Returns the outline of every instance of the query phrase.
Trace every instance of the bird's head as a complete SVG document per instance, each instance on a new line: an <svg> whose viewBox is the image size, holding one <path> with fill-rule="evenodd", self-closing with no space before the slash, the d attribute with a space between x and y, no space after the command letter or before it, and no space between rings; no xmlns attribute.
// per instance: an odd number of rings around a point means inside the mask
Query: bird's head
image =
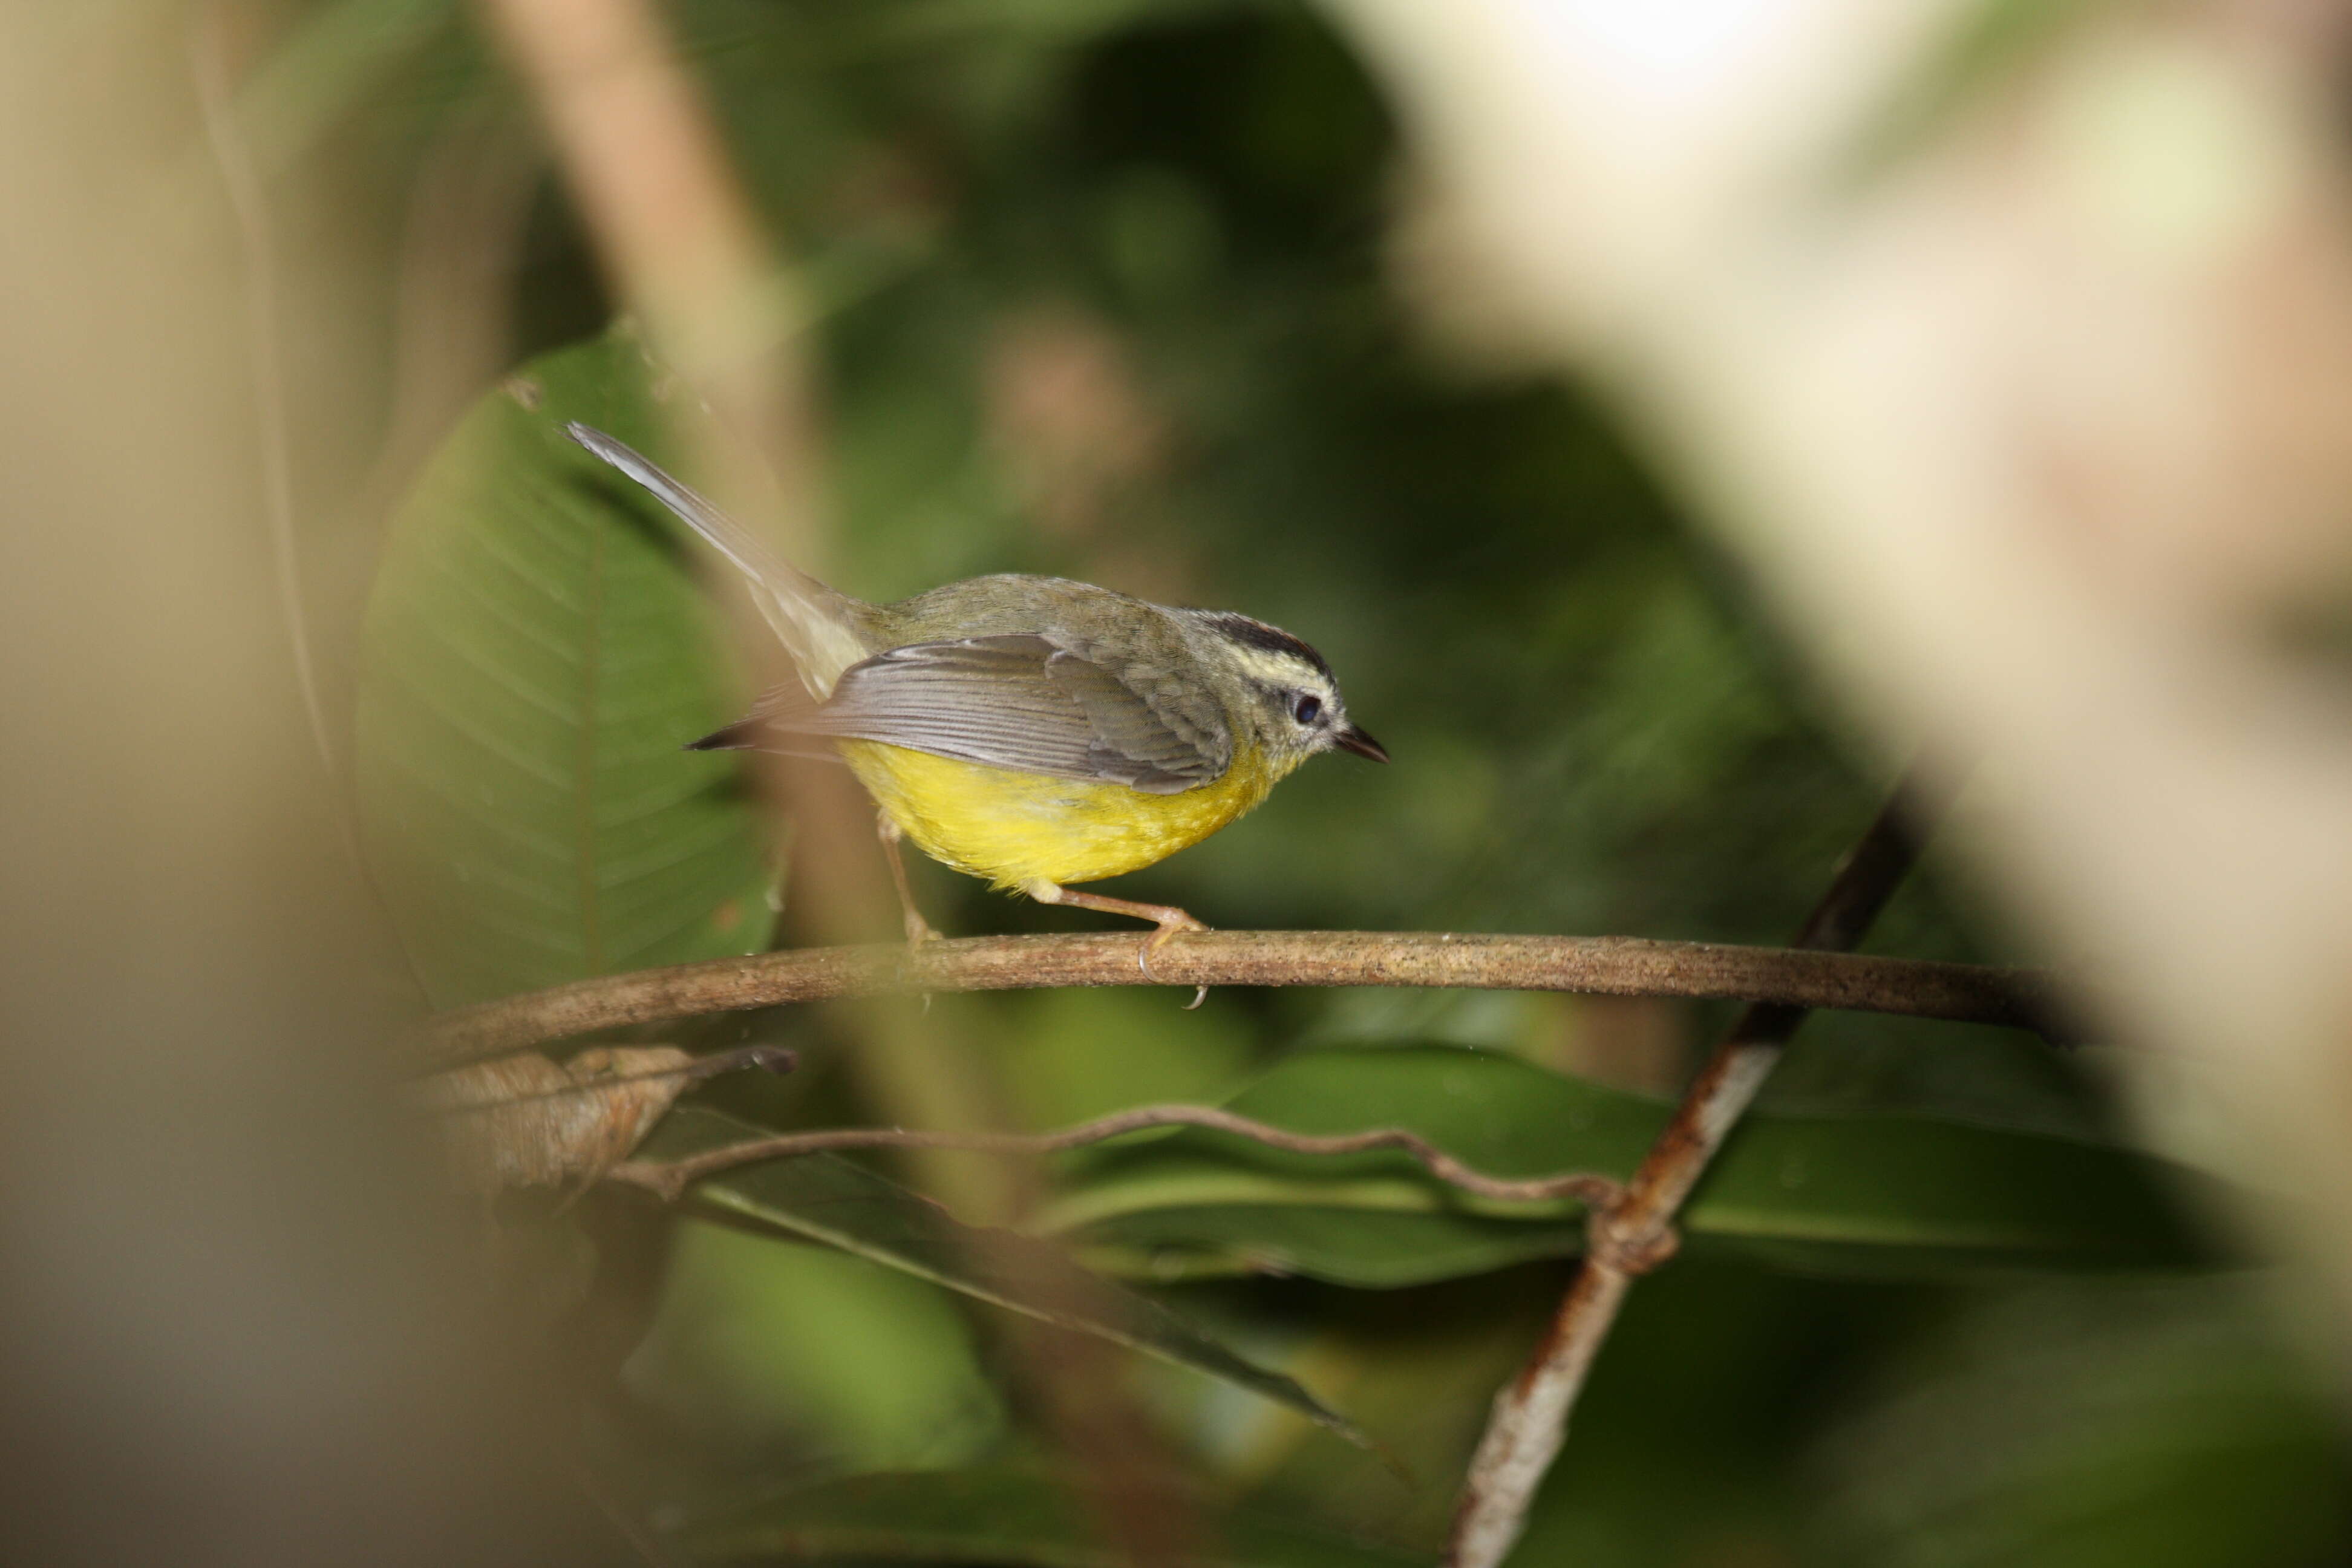
<svg viewBox="0 0 2352 1568"><path fill-rule="evenodd" d="M1282 629L1242 615L1225 612L1189 612L1199 635L1199 650L1228 712L1252 735L1276 768L1285 773L1312 754L1339 748L1382 763L1390 759L1379 742L1350 721L1329 665L1311 645Z"/></svg>

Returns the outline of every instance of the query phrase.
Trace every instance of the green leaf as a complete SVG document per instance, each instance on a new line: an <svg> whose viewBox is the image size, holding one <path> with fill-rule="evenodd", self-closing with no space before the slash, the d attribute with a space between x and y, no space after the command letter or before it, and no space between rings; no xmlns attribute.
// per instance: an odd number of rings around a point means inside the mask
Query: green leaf
<svg viewBox="0 0 2352 1568"><path fill-rule="evenodd" d="M1292 1380L1247 1362L1157 1303L1075 1266L1059 1247L1008 1231L967 1226L929 1201L845 1158L821 1153L751 1166L701 1182L692 1191L700 1209L843 1249L1001 1307L1109 1341L1224 1381L1283 1404L1355 1442L1365 1441L1357 1428ZM641 1149L638 1159L675 1160L761 1135L757 1131L713 1111L689 1108L675 1112Z"/></svg>
<svg viewBox="0 0 2352 1568"><path fill-rule="evenodd" d="M565 419L583 419L658 453L659 427L641 351L616 334L538 359L471 411L432 461L393 524L363 627L355 768L368 850L401 934L433 1001L445 1006L606 973L760 951L771 938L773 871L732 761L679 749L730 716L710 614L660 509L561 433Z"/></svg>
<svg viewBox="0 0 2352 1568"><path fill-rule="evenodd" d="M1003 1439L1004 1414L973 1344L973 1326L945 1289L830 1247L794 1243L729 1225L692 1220L679 1225L654 1321L625 1372L631 1393L703 1443L772 1452L788 1443L798 1456L835 1472L937 1468L974 1462Z"/></svg>
<svg viewBox="0 0 2352 1568"><path fill-rule="evenodd" d="M1987 1268L2181 1268L2210 1263L2182 1226L2167 1191L2195 1178L2145 1155L2055 1137L1887 1113L1870 1116L1752 1116L1736 1134L1682 1220L1688 1247L1738 1251L1784 1267L1841 1274L1936 1276ZM1444 1185L1401 1152L1326 1158L1279 1152L1233 1135L1190 1129L1079 1156L1045 1226L1078 1240L1098 1268L1164 1280L1248 1272L1297 1273L1351 1286L1392 1287L1452 1278L1580 1249L1582 1212L1571 1202L1509 1205ZM1289 1058L1227 1103L1237 1112L1303 1133L1408 1127L1489 1173L1521 1177L1580 1169L1627 1177L1669 1115L1664 1103L1551 1073L1508 1057L1445 1047L1312 1052Z"/></svg>
<svg viewBox="0 0 2352 1568"><path fill-rule="evenodd" d="M1002 1467L947 1472L864 1475L794 1493L692 1531L687 1544L698 1560L718 1562L885 1561L1014 1565L1037 1568L1118 1568L1133 1560L1105 1539L1082 1495L1072 1486L1034 1470ZM1400 1568L1426 1559L1273 1518L1189 1506L1179 1517L1201 1529L1180 1560L1197 1568Z"/></svg>
<svg viewBox="0 0 2352 1568"><path fill-rule="evenodd" d="M2126 1563L2207 1568L2342 1561L2352 1510L2340 1429L2326 1388L2282 1340L2267 1303L2242 1279L2086 1289L2077 1280L1980 1294L1847 1397L1811 1457L1822 1561L1890 1565L2031 1563L2037 1568L2103 1568Z"/></svg>

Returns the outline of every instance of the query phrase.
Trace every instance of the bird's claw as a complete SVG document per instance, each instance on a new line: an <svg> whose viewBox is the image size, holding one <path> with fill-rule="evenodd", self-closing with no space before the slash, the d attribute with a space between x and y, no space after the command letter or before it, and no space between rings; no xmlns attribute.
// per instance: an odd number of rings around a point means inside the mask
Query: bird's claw
<svg viewBox="0 0 2352 1568"><path fill-rule="evenodd" d="M1160 921L1156 931L1144 939L1139 952L1138 960L1139 972L1149 980L1158 984L1160 978L1152 970L1150 962L1152 954L1175 935L1186 931L1205 931L1211 929L1204 923L1186 914L1180 913ZM1200 984L1192 1002L1188 1003L1185 1010L1196 1009L1205 1001L1208 986Z"/></svg>
<svg viewBox="0 0 2352 1568"><path fill-rule="evenodd" d="M929 924L908 902L902 906L906 943L899 968L901 979L908 977L918 964L926 945L944 940L942 934ZM932 1007L932 994L928 991L921 993L921 1009L926 1016Z"/></svg>

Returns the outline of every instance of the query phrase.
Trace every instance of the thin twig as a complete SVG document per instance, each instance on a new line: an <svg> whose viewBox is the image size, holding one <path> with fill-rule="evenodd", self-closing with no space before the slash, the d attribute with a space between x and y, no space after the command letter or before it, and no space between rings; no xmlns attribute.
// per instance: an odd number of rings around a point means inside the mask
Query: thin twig
<svg viewBox="0 0 2352 1568"><path fill-rule="evenodd" d="M1136 937L1124 934L994 937L927 942L913 955L898 943L787 951L599 977L454 1010L420 1022L403 1039L409 1055L437 1068L602 1030L760 1007L879 994L1106 985L1387 986L1513 990L1731 1000L1871 1011L2051 1032L2043 1021L2049 981L2041 972L1851 954L1624 938L1407 932L1212 931L1182 933L1153 956L1155 981L1138 973Z"/></svg>
<svg viewBox="0 0 2352 1568"><path fill-rule="evenodd" d="M791 1133L751 1141L671 1162L629 1162L613 1169L610 1177L642 1185L674 1202L692 1184L730 1170L820 1152L850 1149L947 1149L1040 1155L1078 1147L1150 1129L1186 1125L1232 1133L1276 1149L1311 1155L1331 1155L1391 1149L1405 1152L1440 1180L1475 1195L1509 1202L1542 1202L1570 1196L1597 1208L1615 1203L1623 1190L1613 1178L1592 1173L1570 1173L1528 1178L1499 1177L1483 1173L1409 1130L1391 1127L1332 1136L1298 1133L1211 1106L1164 1104L1129 1109L1070 1127L1043 1133L945 1132L866 1128Z"/></svg>
<svg viewBox="0 0 2352 1568"><path fill-rule="evenodd" d="M1587 1251L1543 1341L1516 1380L1500 1393L1465 1480L1445 1562L1448 1568L1496 1568L1517 1540L1532 1496L1564 1441L1567 1420L1634 1279L1669 1258L1677 1245L1671 1221L1752 1100L1810 1008L1803 1003L1780 999L1751 1003L1728 1032L1614 1205L1592 1210ZM1923 769L1914 771L1846 858L1797 938L1800 950L1844 949L1858 942L1916 863L1923 826L1941 816L1941 798L1929 799Z"/></svg>

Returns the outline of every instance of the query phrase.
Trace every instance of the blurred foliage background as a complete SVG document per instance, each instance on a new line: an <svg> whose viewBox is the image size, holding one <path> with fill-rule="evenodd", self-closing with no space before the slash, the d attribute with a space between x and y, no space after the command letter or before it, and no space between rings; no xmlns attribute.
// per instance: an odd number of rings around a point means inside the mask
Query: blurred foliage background
<svg viewBox="0 0 2352 1568"><path fill-rule="evenodd" d="M1674 492L1584 390L1528 374L1477 328L1477 286L1415 222L1414 184L1376 87L1311 8L1262 0L683 0L665 12L745 180L809 290L839 586L883 599L989 570L1053 572L1164 600L1242 608L1315 641L1395 764L1319 762L1220 837L1110 890L1184 906L1217 925L1601 932L1771 943L1788 937L1884 792L1724 562L1684 524ZM2089 1050L1950 1026L1843 1015L1811 1021L1765 1100L1789 1152L1752 1181L1799 1189L1810 1150L1859 1197L1888 1194L1874 1233L1757 1222L1758 1246L1699 1247L1636 1291L1517 1560L1588 1564L2297 1564L2340 1561L2352 1543L2352 1472L2321 1394L2262 1313L2260 1273L2175 1233L2198 1216L2083 1195L2059 1150L2102 1159L2126 1142ZM659 1275L650 1328L599 1404L601 1442L651 1520L685 1533L779 1494L818 1555L1075 1562L1050 1521L992 1543L951 1527L958 1495L1022 1518L1021 1466L1056 1448L1002 1313L873 1259L698 1220L683 1225ZM1617 1093L1596 1115L1674 1090L1725 1015L1716 1008L1542 996L1219 992L1195 1015L1165 992L946 996L919 1017L829 1011L727 1020L698 1043L782 1040L808 1065L784 1082L719 1086L704 1100L763 1127L873 1121L1045 1127L1146 1101L1278 1093L1305 1054L1461 1047ZM1237 1387L1143 1361L1115 1363L1169 1452L1222 1507L1429 1552L1493 1391L1524 1355L1564 1279L1569 1222L1389 1289L1281 1254L1245 1200L1213 1215L1170 1196L1140 1231L1066 1230L1223 1342L1298 1379L1366 1426L1414 1479ZM396 258L453 165L485 185L506 342L462 390L605 332L614 312L577 218L531 149L530 114L464 8L442 0L350 0L293 9L246 93L256 142L272 167L333 183L379 284L303 308L401 356ZM968 1218L995 1223L1179 1180L1099 1157L1033 1177L972 1158L883 1164ZM342 530L313 545L322 595L376 594L370 669L331 649L379 719L415 537L395 529L379 581ZM1882 921L1874 949L1930 958L2008 955L1961 886L1930 872ZM635 743L659 759L742 695L670 583L665 611L704 661ZM1006 900L926 863L917 890L950 933L1093 927L1094 918ZM2036 1258L1957 1238L2027 1152L2067 1188L2011 1194L2014 1212L2071 1215ZM389 396L390 457L357 510L463 507L414 487L450 422L406 433ZM682 957L765 933L723 868L702 884L733 921ZM1585 1163L1575 1129L1532 1127L1517 1157L1537 1172ZM1234 1561L1309 1561L1308 1545L1234 1528ZM570 971L483 973L478 945L463 994L522 988ZM360 765L395 766L402 731L380 723ZM397 853L431 855L446 824L414 818ZM787 1556L776 1532L710 1550ZM1418 1245L1402 1232L1363 1243L1365 1258Z"/></svg>

